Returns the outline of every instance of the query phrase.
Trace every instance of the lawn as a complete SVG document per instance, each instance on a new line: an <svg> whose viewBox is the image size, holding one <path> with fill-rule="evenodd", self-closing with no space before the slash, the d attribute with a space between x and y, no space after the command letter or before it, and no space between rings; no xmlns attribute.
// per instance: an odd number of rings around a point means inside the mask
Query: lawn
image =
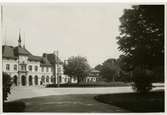
<svg viewBox="0 0 167 115"><path fill-rule="evenodd" d="M94 99L95 95L89 94L83 94L81 95L58 95L46 96L38 97L23 99L16 101L6 103L4 107L7 108L3 111L6 112L61 112L70 113L72 112L79 113L87 112L92 113L99 113L103 112L107 113L120 112L127 112L127 111L118 107L113 106L99 102Z"/></svg>
<svg viewBox="0 0 167 115"><path fill-rule="evenodd" d="M152 92L144 94L132 93L113 94L99 95L95 97L95 99L101 102L106 103L112 105L118 106L118 107L126 109L133 112L164 112L164 104L165 106L164 92L162 91L158 91L156 92Z"/></svg>

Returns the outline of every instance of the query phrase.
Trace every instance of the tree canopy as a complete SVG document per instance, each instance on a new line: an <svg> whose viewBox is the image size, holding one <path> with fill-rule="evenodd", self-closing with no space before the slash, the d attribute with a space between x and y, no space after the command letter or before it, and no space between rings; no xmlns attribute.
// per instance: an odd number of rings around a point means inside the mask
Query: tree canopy
<svg viewBox="0 0 167 115"><path fill-rule="evenodd" d="M75 57L73 56L68 59L68 63L64 65L64 73L70 76L71 77L77 77L78 79L78 83L80 83L83 79L85 77L89 74L90 70L90 67L86 58L85 57L77 56Z"/></svg>
<svg viewBox="0 0 167 115"><path fill-rule="evenodd" d="M2 79L3 83L3 101L7 100L8 94L10 94L10 90L13 82L12 83L12 79L11 76L4 72L3 73Z"/></svg>
<svg viewBox="0 0 167 115"><path fill-rule="evenodd" d="M115 79L116 76L117 78L117 73L118 73L120 69L116 59L110 58L111 59L106 59L108 60L104 61L102 65L98 65L94 68L100 71L100 74L104 80L109 81L114 81Z"/></svg>
<svg viewBox="0 0 167 115"><path fill-rule="evenodd" d="M120 17L121 26L120 24L120 35L117 37L119 46L119 50L123 52L127 59L124 58L124 60L128 61L128 64L131 64L133 67L136 66L144 65L152 67L154 66L163 65L164 63L164 5L140 5L136 6L133 6L132 9L128 9L124 10L124 14Z"/></svg>

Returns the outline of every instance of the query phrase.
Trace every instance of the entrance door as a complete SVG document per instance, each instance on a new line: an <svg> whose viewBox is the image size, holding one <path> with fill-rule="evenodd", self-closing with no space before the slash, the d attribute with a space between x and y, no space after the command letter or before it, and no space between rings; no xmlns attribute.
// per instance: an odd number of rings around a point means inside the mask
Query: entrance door
<svg viewBox="0 0 167 115"><path fill-rule="evenodd" d="M15 75L13 79L14 84L17 86L17 76Z"/></svg>
<svg viewBox="0 0 167 115"><path fill-rule="evenodd" d="M38 85L38 76L35 76L35 85Z"/></svg>
<svg viewBox="0 0 167 115"><path fill-rule="evenodd" d="M25 86L26 84L26 77L23 75L21 78L22 86Z"/></svg>
<svg viewBox="0 0 167 115"><path fill-rule="evenodd" d="M45 82L45 77L43 75L41 78L41 84L42 86Z"/></svg>

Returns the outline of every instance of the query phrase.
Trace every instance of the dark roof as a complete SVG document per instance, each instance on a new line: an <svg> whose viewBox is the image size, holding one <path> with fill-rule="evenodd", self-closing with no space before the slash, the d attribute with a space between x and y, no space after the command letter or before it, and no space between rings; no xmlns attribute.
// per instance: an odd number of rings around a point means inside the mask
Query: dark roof
<svg viewBox="0 0 167 115"><path fill-rule="evenodd" d="M42 57L39 56L29 55L28 59L31 61L42 61Z"/></svg>
<svg viewBox="0 0 167 115"><path fill-rule="evenodd" d="M53 64L57 63L57 57L58 59L58 61L61 65L63 62L59 59L61 58L58 58L55 54L48 54L44 53L42 57L38 56L35 56L30 53L26 48L17 46L17 47L10 46L4 45L2 47L2 54L3 58L17 59L18 57L18 55L24 55L28 56L28 60L33 61L40 61L41 66L51 66Z"/></svg>
<svg viewBox="0 0 167 115"><path fill-rule="evenodd" d="M41 61L42 59L42 57L32 55L26 48L22 47L17 47L19 46L16 47L4 45L2 47L2 52L3 58L17 59L18 57L18 55L27 55L29 60L32 61Z"/></svg>
<svg viewBox="0 0 167 115"><path fill-rule="evenodd" d="M101 72L95 69L91 69L90 73L91 72L94 73L98 73Z"/></svg>
<svg viewBox="0 0 167 115"><path fill-rule="evenodd" d="M55 54L51 53L53 54L48 54L44 53L43 56L44 57L46 57L50 63L50 64L54 64L60 62L58 63L60 64L64 63L59 59L61 58L58 58ZM58 62L57 61L58 59Z"/></svg>
<svg viewBox="0 0 167 115"><path fill-rule="evenodd" d="M31 53L23 47L20 47L18 46L14 48L14 53L17 55L31 55Z"/></svg>
<svg viewBox="0 0 167 115"><path fill-rule="evenodd" d="M4 45L3 47L2 45L2 57L5 58L17 59L17 57L14 53L14 47L10 46L8 46Z"/></svg>
<svg viewBox="0 0 167 115"><path fill-rule="evenodd" d="M47 58L46 57L42 57L41 64L41 66L51 66L51 64Z"/></svg>

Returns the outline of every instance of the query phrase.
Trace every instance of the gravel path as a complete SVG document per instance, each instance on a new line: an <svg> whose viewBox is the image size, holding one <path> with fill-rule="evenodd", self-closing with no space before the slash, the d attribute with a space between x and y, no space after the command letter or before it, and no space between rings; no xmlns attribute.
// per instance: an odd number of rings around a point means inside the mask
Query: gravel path
<svg viewBox="0 0 167 115"><path fill-rule="evenodd" d="M11 93L8 98L8 101L11 101L20 99L36 97L44 96L55 95L61 95L78 94L105 94L122 93L126 93L133 92L132 88L130 87L104 87L88 88L45 88L40 86L38 87L16 87L12 88ZM163 87L156 87L158 88L154 88L154 90L161 89L165 88Z"/></svg>

